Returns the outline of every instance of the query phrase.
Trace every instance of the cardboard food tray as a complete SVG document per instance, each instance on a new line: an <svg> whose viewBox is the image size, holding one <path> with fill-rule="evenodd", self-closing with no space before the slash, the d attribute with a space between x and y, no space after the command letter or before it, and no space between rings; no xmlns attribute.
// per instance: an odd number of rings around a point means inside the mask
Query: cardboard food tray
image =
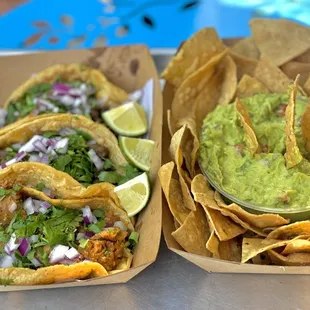
<svg viewBox="0 0 310 310"><path fill-rule="evenodd" d="M157 172L161 164L162 113L162 99L159 81L154 62L146 46L142 45L135 45L131 46L127 46L70 51L51 52L36 54L0 57L0 103L2 105L11 92L34 73L42 70L51 65L58 64L81 63L102 70L110 81L128 92L131 92L142 87L151 77L154 81L154 95L153 118L150 133L150 138L156 142L153 156L152 167L149 174L152 188L152 195L146 208L139 214L135 228L140 234L139 242L134 252L134 257L131 269L113 275L100 278L45 285L23 286L0 286L0 291L34 290L39 289L96 285L118 283L125 283L142 271L149 265L155 261L159 248L161 235L162 215L161 203L162 199L160 184L157 178Z"/></svg>
<svg viewBox="0 0 310 310"><path fill-rule="evenodd" d="M164 196L162 205L163 211L163 230L164 238L169 249L208 272L227 273L249 273L272 274L310 274L310 266L281 266L265 265L245 264L201 256L202 255L192 254L185 251L181 247L172 236L171 233L175 231L174 220L167 203ZM167 122L167 110L171 109L171 105L174 95L174 89L172 85L166 82L163 92L163 113L162 162L164 164L172 160L168 151L171 139ZM223 40L226 45L230 46L237 42L240 38L236 39Z"/></svg>

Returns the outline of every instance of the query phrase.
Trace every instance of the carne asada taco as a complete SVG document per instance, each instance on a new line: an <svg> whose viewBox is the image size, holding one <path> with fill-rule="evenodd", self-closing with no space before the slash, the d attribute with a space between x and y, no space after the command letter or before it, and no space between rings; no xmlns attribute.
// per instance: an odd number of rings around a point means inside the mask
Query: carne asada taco
<svg viewBox="0 0 310 310"><path fill-rule="evenodd" d="M34 189L21 186L16 183L9 188L1 187L6 178L0 175L0 277L1 283L16 285L31 285L46 284L71 280L105 276L109 274L121 271L129 268L132 260L131 250L137 240L137 235L125 211L117 207L110 198L62 199L52 199L43 193ZM57 187L62 186L55 183L53 190L57 193Z"/></svg>
<svg viewBox="0 0 310 310"><path fill-rule="evenodd" d="M40 114L53 113L63 113L82 114L86 116L90 116L94 121L101 121L101 112L105 110L120 104L128 99L128 94L122 89L113 84L98 70L79 64L60 65L60 64L48 68L36 74L15 90L3 105L7 112L5 124L9 124L19 119L29 116L35 116Z"/></svg>
<svg viewBox="0 0 310 310"><path fill-rule="evenodd" d="M67 114L50 114L25 119L9 126L9 131L5 128L0 130L0 163L2 169L18 162L39 162L66 173L80 183L87 185L105 181L115 184L121 184L138 175L139 171L128 164L119 147L117 139L112 132L103 125L94 122L84 116Z"/></svg>

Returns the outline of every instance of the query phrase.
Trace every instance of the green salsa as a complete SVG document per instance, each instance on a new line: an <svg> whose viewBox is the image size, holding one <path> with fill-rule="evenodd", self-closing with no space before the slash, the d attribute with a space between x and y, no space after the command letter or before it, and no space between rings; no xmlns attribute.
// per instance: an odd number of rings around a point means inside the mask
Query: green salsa
<svg viewBox="0 0 310 310"><path fill-rule="evenodd" d="M299 148L304 158L301 163L290 169L286 168L284 155L286 151L285 144L285 109L288 103L288 94L260 94L242 100L249 112L253 123L253 127L259 143L264 151L252 157L246 147L244 131L237 114L235 104L224 106L219 106L204 119L200 142L200 166L207 174L211 181L225 191L239 200L262 206L282 209L297 208L310 205L310 164L308 160L310 156L305 149L301 131L301 119L307 105L307 98L298 96L296 102L295 126L294 130Z"/></svg>

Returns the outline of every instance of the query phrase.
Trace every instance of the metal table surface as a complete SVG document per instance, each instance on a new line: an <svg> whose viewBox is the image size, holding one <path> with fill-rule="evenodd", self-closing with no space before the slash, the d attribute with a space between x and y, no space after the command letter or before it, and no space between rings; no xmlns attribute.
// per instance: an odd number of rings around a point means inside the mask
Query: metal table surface
<svg viewBox="0 0 310 310"><path fill-rule="evenodd" d="M286 275L208 274L203 270L168 250L162 239L160 251L156 262L126 284L72 288L4 293L0 293L0 309L25 309L29 310L44 309L90 309L111 310L124 309L128 310L145 309L223 309L249 309L253 310L258 309L270 310L283 309L309 309L310 299L307 288L310 282L310 277L305 275ZM154 58L160 72L170 57L156 54Z"/></svg>

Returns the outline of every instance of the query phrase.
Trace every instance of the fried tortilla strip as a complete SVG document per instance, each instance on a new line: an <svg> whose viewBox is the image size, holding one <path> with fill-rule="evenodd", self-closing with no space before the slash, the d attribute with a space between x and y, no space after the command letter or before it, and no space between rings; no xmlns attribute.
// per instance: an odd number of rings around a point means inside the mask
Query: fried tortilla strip
<svg viewBox="0 0 310 310"><path fill-rule="evenodd" d="M287 256L284 256L272 250L268 250L268 254L272 262L277 265L288 266L309 266L310 264L310 253L294 253Z"/></svg>
<svg viewBox="0 0 310 310"><path fill-rule="evenodd" d="M252 96L256 94L263 93L269 93L269 89L262 83L258 80L246 74L244 75L243 75L237 86L236 95L237 98L244 98Z"/></svg>
<svg viewBox="0 0 310 310"><path fill-rule="evenodd" d="M175 231L171 234L184 250L191 253L205 256L210 257L211 255L210 251L206 248L206 244L208 240L210 235L210 231L207 219L202 207L198 205L196 211L191 211L183 224Z"/></svg>
<svg viewBox="0 0 310 310"><path fill-rule="evenodd" d="M174 162L170 162L160 167L158 174L160 182L168 204L170 210L172 214L176 220L179 224L183 224L190 212L184 205L182 192L180 184L176 179L172 179L173 170L175 165Z"/></svg>
<svg viewBox="0 0 310 310"><path fill-rule="evenodd" d="M289 220L286 219L277 214L253 214L246 211L236 204L233 203L229 205L226 205L218 192L215 192L214 198L218 205L228 210L232 213L236 215L237 217L250 225L254 227L261 228L275 227L285 225L289 223Z"/></svg>
<svg viewBox="0 0 310 310"><path fill-rule="evenodd" d="M180 122L189 118L195 119L197 125L199 129L203 119L207 114L209 112L213 110L217 104L221 90L220 86L222 82L223 74L224 69L220 70L216 70L217 66L228 52L225 50L220 53L215 55L206 63L196 71L186 78L177 90L171 105L171 110L173 118L178 121L177 130L180 126Z"/></svg>
<svg viewBox="0 0 310 310"><path fill-rule="evenodd" d="M189 162L191 157L190 149L185 150L185 146L188 140L191 139L190 132L185 124L173 135L170 146L169 150L176 164L180 183L183 195L183 200L186 207L190 210L196 210L195 204L186 181L185 180L186 176L186 172L182 169L183 161L183 153L186 157Z"/></svg>
<svg viewBox="0 0 310 310"><path fill-rule="evenodd" d="M232 100L235 94L237 87L237 67L234 61L230 55L227 55L223 60L221 64L219 65L224 67L224 76L221 88L221 92L220 96L218 100L218 104L222 105L226 105L230 103Z"/></svg>
<svg viewBox="0 0 310 310"><path fill-rule="evenodd" d="M281 255L288 255L294 253L310 253L310 242L309 240L297 239L296 240L292 240L292 242L287 245L286 245L285 249L281 252Z"/></svg>
<svg viewBox="0 0 310 310"><path fill-rule="evenodd" d="M81 64L71 64L67 65L59 64L47 68L44 70L36 74L15 90L4 104L5 109L10 102L16 102L27 90L36 85L44 83L54 83L57 79L61 78L62 81L69 82L77 80L79 81L91 83L97 89L96 96L97 99L106 99L108 104L120 104L128 99L128 94L122 89L108 81L101 71Z"/></svg>
<svg viewBox="0 0 310 310"><path fill-rule="evenodd" d="M176 87L178 87L192 74L208 62L211 58L220 53L225 49L224 45L222 41L218 36L216 30L213 28L204 28L195 34L183 44L177 53L174 57L170 62L167 67L162 74L161 77L165 79L169 82Z"/></svg>
<svg viewBox="0 0 310 310"><path fill-rule="evenodd" d="M301 55L310 48L310 28L286 19L277 19L259 18L250 20L250 25L255 43L261 54L261 57L268 57L276 66L280 66L296 57Z"/></svg>
<svg viewBox="0 0 310 310"><path fill-rule="evenodd" d="M236 109L238 114L240 118L241 123L245 133L245 141L251 155L254 156L255 154L260 152L260 147L257 140L252 123L250 116L245 106L238 97L236 100Z"/></svg>
<svg viewBox="0 0 310 310"><path fill-rule="evenodd" d="M81 263L77 263L69 266L63 265L57 265L46 267L40 268L36 270L25 268L0 268L0 279L7 281L12 285L40 285L73 280L100 277L109 275L104 267L101 264L93 262L83 262Z"/></svg>
<svg viewBox="0 0 310 310"><path fill-rule="evenodd" d="M304 235L310 235L310 221L303 221L299 222L296 222L288 225L282 226L276 229L268 234L267 239L291 239L297 236Z"/></svg>
<svg viewBox="0 0 310 310"><path fill-rule="evenodd" d="M291 242L291 240L266 239L254 238L244 238L242 244L242 258L241 263L244 263L261 253L270 250L284 246Z"/></svg>
<svg viewBox="0 0 310 310"><path fill-rule="evenodd" d="M253 37L247 37L240 40L232 47L232 51L238 55L253 59L258 60L260 55L260 53L256 45L255 44Z"/></svg>
<svg viewBox="0 0 310 310"><path fill-rule="evenodd" d="M285 111L286 126L285 130L286 136L286 151L285 156L286 164L287 168L291 168L295 166L301 162L303 158L298 147L295 134L294 133L295 110L296 100L296 96L298 88L298 82L299 76L297 76L294 82L293 86L290 91L289 102Z"/></svg>
<svg viewBox="0 0 310 310"><path fill-rule="evenodd" d="M267 58L262 58L258 63L256 68L255 70L254 77L257 79L267 87L271 92L276 93L282 93L286 92L287 88L288 88L290 83L290 79L283 73L283 71Z"/></svg>
<svg viewBox="0 0 310 310"><path fill-rule="evenodd" d="M210 188L208 183L206 179L203 175L199 174L193 179L192 183L191 190L194 196L195 201L201 203L199 204L205 205L212 209L220 211L223 216L228 217L237 224L244 228L244 230L248 230L253 231L255 234L266 237L268 235L261 229L251 225L241 219L235 214L229 210L225 208L219 206L215 199L216 193Z"/></svg>

